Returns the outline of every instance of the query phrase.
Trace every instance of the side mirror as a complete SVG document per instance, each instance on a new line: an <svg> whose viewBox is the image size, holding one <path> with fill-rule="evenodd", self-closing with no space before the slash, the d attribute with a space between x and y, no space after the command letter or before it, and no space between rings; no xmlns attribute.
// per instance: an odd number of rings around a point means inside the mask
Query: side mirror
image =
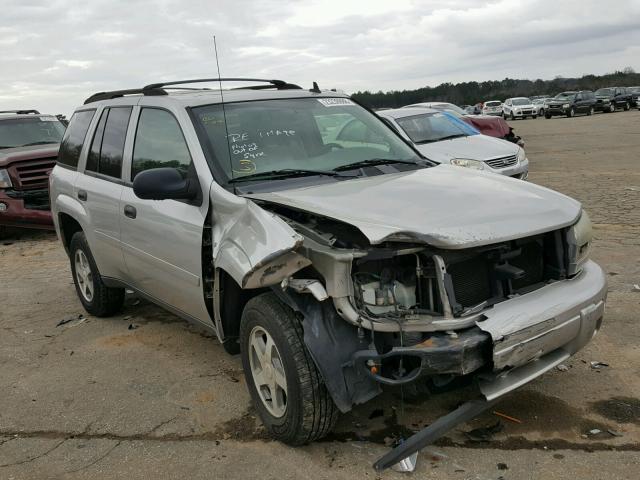
<svg viewBox="0 0 640 480"><path fill-rule="evenodd" d="M156 168L139 172L135 177L133 183L133 189L136 196L142 199L159 200L169 199L180 200L192 200L197 197L198 191L197 181L188 178L184 179L176 169L172 168Z"/></svg>

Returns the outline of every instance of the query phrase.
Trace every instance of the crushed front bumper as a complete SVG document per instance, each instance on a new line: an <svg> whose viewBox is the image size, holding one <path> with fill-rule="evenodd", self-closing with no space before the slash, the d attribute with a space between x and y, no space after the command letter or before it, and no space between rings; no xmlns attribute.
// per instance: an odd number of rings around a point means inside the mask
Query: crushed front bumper
<svg viewBox="0 0 640 480"><path fill-rule="evenodd" d="M606 275L595 262L587 261L581 272L572 279L555 282L523 295L502 302L487 310L474 327L451 334L438 333L419 344L408 347L396 347L381 355L375 350L362 350L354 352L351 358L354 367L381 383L394 385L409 383L424 375L448 374L465 375L480 370L486 398L496 398L535 378L575 353L588 343L600 327L602 321L607 290ZM385 375L385 364L392 361L398 359L412 357L414 367L401 377Z"/></svg>

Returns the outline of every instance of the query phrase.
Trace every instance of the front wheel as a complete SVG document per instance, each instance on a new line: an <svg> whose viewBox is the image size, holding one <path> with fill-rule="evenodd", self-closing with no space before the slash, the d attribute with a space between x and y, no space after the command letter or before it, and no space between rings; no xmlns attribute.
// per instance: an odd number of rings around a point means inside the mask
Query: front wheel
<svg viewBox="0 0 640 480"><path fill-rule="evenodd" d="M586 114L590 116L594 114L594 108L592 107L590 107L588 113Z"/></svg>
<svg viewBox="0 0 640 480"><path fill-rule="evenodd" d="M103 282L85 236L84 232L77 232L72 237L69 248L72 275L78 296L86 311L90 314L99 317L105 317L113 315L121 309L124 301L124 288L108 288Z"/></svg>
<svg viewBox="0 0 640 480"><path fill-rule="evenodd" d="M549 114L545 114L545 118L547 119L551 119L551 115Z"/></svg>
<svg viewBox="0 0 640 480"><path fill-rule="evenodd" d="M535 119L537 118L537 115L533 115L532 118Z"/></svg>
<svg viewBox="0 0 640 480"><path fill-rule="evenodd" d="M611 113L615 112L616 108L615 103L613 102L611 102L609 106L609 112Z"/></svg>
<svg viewBox="0 0 640 480"><path fill-rule="evenodd" d="M623 108L624 108L624 111L626 111L630 110L630 103L628 102L626 102Z"/></svg>
<svg viewBox="0 0 640 480"><path fill-rule="evenodd" d="M301 323L292 310L281 302L271 293L265 293L250 300L244 309L240 329L240 342L243 367L251 396L265 427L274 438L290 445L302 445L321 438L331 431L338 419L338 411L324 384L322 377L304 343Z"/></svg>
<svg viewBox="0 0 640 480"><path fill-rule="evenodd" d="M575 116L575 109L572 107L571 107L568 112L566 116L570 118Z"/></svg>

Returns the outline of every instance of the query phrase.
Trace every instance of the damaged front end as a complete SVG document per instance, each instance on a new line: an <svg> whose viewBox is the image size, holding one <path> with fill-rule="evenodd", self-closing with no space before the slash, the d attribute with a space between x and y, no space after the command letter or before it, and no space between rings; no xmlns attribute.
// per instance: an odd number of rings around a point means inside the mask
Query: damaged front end
<svg viewBox="0 0 640 480"><path fill-rule="evenodd" d="M488 397L495 398L522 384L522 379L513 372L522 367L561 351L570 355L586 344L600 326L606 293L605 280L599 267L587 259L591 238L590 223L586 214L573 226L512 240L466 249L442 249L412 241L408 234L373 246L356 227L335 220L267 203L266 207L275 213L305 239L296 252L311 262L280 285L279 296L304 317L306 344L325 378L336 404L344 411L375 396L383 385L399 385L423 380L427 377L450 378L472 374L485 385ZM526 381L536 377L528 370Z"/></svg>

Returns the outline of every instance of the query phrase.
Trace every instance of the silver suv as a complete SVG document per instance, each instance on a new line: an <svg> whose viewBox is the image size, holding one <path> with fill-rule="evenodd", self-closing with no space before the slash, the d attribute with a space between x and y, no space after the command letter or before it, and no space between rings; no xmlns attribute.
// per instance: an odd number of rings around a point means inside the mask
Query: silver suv
<svg viewBox="0 0 640 480"><path fill-rule="evenodd" d="M173 89L194 80L150 85L141 89L96 93L71 118L51 180L52 209L58 236L68 252L78 297L90 315L109 316L120 310L126 288L215 333L230 353L240 352L250 392L263 423L275 438L296 446L319 438L331 431L338 414L377 396L386 384L419 390L463 376L477 378L486 405L567 359L587 343L601 326L606 292L604 272L587 257L592 238L590 220L577 201L545 188L503 176L431 163L372 112L337 92L304 89L282 81L251 80L248 87L229 89ZM403 443L414 450L425 443Z"/></svg>

